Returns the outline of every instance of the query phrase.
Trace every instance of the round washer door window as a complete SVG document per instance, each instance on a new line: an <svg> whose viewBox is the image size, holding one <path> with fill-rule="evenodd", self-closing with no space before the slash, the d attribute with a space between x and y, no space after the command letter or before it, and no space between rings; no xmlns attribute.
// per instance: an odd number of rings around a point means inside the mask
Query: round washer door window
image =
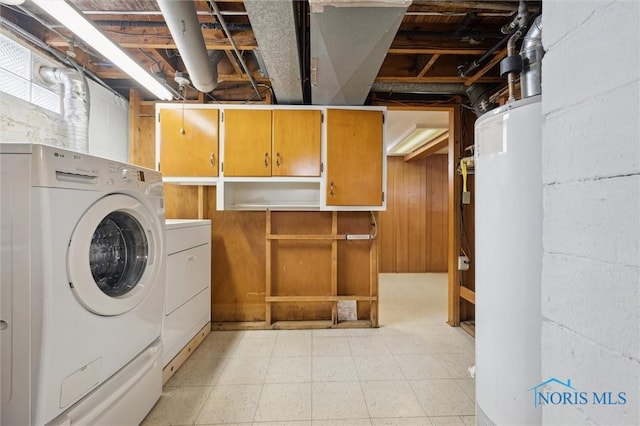
<svg viewBox="0 0 640 426"><path fill-rule="evenodd" d="M156 216L137 200L129 195L115 194L104 197L90 207L80 220L73 233L68 250L67 265L70 284L74 294L80 303L91 312L101 315L119 315L132 309L144 300L157 281L159 272L156 260L160 258L160 245L161 229Z"/></svg>

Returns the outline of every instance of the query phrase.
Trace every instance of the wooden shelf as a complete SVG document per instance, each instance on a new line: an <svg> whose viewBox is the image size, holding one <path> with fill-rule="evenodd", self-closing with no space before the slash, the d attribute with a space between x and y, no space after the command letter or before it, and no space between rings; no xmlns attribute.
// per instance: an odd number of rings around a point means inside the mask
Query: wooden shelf
<svg viewBox="0 0 640 426"><path fill-rule="evenodd" d="M343 293L359 293L357 294L340 294L338 282L338 261L340 257L338 247L338 241L345 240L347 234L339 233L338 217L339 213L335 211L331 212L331 234L304 234L286 233L278 234L272 232L273 222L272 213L269 209L266 213L266 258L265 327L284 327L283 323L287 323L286 328L377 327L378 283L377 240L362 240L368 242L368 259L370 263L368 274L369 278L367 288L362 288L362 274L359 279L360 287L349 284L343 288ZM282 244L300 244L304 247L310 245L315 250L322 250L319 255L330 256L330 277L319 278L319 282L329 279L323 291L329 294L285 295L273 295L273 286L274 272L272 262L278 254L274 253L274 249L282 248ZM304 304L325 304L326 308L330 304L332 310L326 312L329 320L311 321L273 321L274 304L297 304L296 309L303 309ZM365 320L347 321L338 321L338 305L339 301L355 301L361 303L369 304L368 314L369 318ZM296 292L309 292L309 288L304 289L294 280L289 279L288 289L292 289ZM308 277L303 273L299 276L304 280ZM317 292L322 285L311 288ZM367 246L358 245L360 252ZM282 266L282 272L288 269ZM362 295L358 289L362 289Z"/></svg>

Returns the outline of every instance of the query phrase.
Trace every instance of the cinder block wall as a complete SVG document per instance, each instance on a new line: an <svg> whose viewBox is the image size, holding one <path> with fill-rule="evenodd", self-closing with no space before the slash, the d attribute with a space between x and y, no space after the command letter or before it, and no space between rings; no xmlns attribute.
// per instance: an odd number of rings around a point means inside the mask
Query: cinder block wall
<svg viewBox="0 0 640 426"><path fill-rule="evenodd" d="M563 381L570 379L577 391L587 392L588 404L543 406L543 424L640 424L640 71L640 3L636 0L543 0L543 44L546 51L542 71L544 221L543 225L542 324L542 379L555 377ZM593 404L593 392L612 392L612 402L620 402L617 392L626 392L626 405Z"/></svg>

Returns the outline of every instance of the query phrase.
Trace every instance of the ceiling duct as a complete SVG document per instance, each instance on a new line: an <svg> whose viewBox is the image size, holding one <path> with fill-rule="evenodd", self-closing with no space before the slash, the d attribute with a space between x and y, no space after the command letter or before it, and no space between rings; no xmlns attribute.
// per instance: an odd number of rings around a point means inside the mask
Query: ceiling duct
<svg viewBox="0 0 640 426"><path fill-rule="evenodd" d="M411 1L403 0L359 1L332 0L310 0L310 45L311 63L310 72L312 103L318 105L362 105L366 99L368 94Z"/></svg>
<svg viewBox="0 0 640 426"><path fill-rule="evenodd" d="M215 89L217 85L217 76L210 61L202 33L194 2L188 1L156 0L179 51L183 62L189 75L192 85L201 92L208 93Z"/></svg>
<svg viewBox="0 0 640 426"><path fill-rule="evenodd" d="M245 0L244 5L254 33L266 71L270 79L275 96L279 103L288 104L303 104L303 98L299 52L296 21L296 11L294 2L288 1Z"/></svg>

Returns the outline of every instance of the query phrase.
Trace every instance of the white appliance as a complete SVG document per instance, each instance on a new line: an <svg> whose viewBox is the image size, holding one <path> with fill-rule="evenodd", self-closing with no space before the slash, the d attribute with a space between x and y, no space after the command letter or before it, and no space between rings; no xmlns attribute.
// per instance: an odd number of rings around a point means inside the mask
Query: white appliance
<svg viewBox="0 0 640 426"><path fill-rule="evenodd" d="M478 425L519 425L540 424L541 418L540 408L534 407L531 388L541 383L540 349L541 345L541 299L542 240L541 109L540 96L535 96L503 106L487 113L477 120L475 126L475 180L476 324L476 419Z"/></svg>
<svg viewBox="0 0 640 426"><path fill-rule="evenodd" d="M165 285L164 207L161 175L152 170L43 145L1 143L0 148L0 183L1 295L0 328L2 363L2 400L1 421L2 425L83 424L138 424L161 395L162 346L160 341Z"/></svg>
<svg viewBox="0 0 640 426"><path fill-rule="evenodd" d="M192 339L201 329L211 323L211 220L166 219L166 242L167 252L165 314L162 331L163 350L163 366L167 365Z"/></svg>

